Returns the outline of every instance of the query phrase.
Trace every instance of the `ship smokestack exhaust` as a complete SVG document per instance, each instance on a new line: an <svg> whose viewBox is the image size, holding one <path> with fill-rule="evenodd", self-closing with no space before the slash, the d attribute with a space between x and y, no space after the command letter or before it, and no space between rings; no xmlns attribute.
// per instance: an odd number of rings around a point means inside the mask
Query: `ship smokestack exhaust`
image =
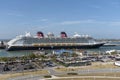
<svg viewBox="0 0 120 80"><path fill-rule="evenodd" d="M61 38L67 38L67 36L66 32L61 32Z"/></svg>
<svg viewBox="0 0 120 80"><path fill-rule="evenodd" d="M43 32L37 32L37 37L40 38L44 38L44 36Z"/></svg>

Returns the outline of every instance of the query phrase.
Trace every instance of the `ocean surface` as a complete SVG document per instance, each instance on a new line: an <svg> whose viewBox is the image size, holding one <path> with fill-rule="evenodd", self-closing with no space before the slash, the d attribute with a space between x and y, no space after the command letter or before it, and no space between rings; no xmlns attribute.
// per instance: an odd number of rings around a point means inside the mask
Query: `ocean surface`
<svg viewBox="0 0 120 80"><path fill-rule="evenodd" d="M33 51L7 51L4 49L0 49L0 57L7 57L20 56L26 56L32 54Z"/></svg>
<svg viewBox="0 0 120 80"><path fill-rule="evenodd" d="M7 51L3 49L0 49L0 57L6 57L19 56L25 56L29 55L33 53L33 51ZM116 50L120 50L120 46L114 46L104 47L104 46L97 49L85 49L86 51L95 52L104 52L110 50L114 50L112 49Z"/></svg>

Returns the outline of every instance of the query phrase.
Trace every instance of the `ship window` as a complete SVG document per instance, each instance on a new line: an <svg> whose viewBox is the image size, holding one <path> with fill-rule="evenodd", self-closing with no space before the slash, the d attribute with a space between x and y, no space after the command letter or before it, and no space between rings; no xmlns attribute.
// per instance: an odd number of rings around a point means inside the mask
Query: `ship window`
<svg viewBox="0 0 120 80"><path fill-rule="evenodd" d="M23 44L23 40L19 40L15 42L13 43L15 44Z"/></svg>

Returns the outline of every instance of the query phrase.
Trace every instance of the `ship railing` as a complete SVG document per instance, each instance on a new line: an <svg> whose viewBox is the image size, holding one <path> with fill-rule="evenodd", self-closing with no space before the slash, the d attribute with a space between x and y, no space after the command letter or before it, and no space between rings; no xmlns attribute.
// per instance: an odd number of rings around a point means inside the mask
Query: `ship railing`
<svg viewBox="0 0 120 80"><path fill-rule="evenodd" d="M79 45L91 45L91 42L90 44L88 43L35 43L31 45L36 46L67 46L70 45L68 46ZM92 44L93 44L93 43L92 42Z"/></svg>
<svg viewBox="0 0 120 80"><path fill-rule="evenodd" d="M14 46L33 46L30 44L13 44L15 45L11 45Z"/></svg>

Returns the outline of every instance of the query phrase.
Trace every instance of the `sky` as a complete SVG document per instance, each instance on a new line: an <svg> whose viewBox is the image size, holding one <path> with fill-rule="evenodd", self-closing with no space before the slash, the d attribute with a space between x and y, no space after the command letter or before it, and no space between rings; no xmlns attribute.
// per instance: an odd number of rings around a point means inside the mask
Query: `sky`
<svg viewBox="0 0 120 80"><path fill-rule="evenodd" d="M36 35L37 31L41 31L45 34L47 34L49 32L53 32L56 36L60 35L61 30L62 31L64 31L69 35L67 36L72 36L76 32L80 34L87 34L95 38L104 39L104 38L113 39L120 39L120 0L0 0L0 39L11 39L18 35L25 34L25 32L31 32L32 35Z"/></svg>

